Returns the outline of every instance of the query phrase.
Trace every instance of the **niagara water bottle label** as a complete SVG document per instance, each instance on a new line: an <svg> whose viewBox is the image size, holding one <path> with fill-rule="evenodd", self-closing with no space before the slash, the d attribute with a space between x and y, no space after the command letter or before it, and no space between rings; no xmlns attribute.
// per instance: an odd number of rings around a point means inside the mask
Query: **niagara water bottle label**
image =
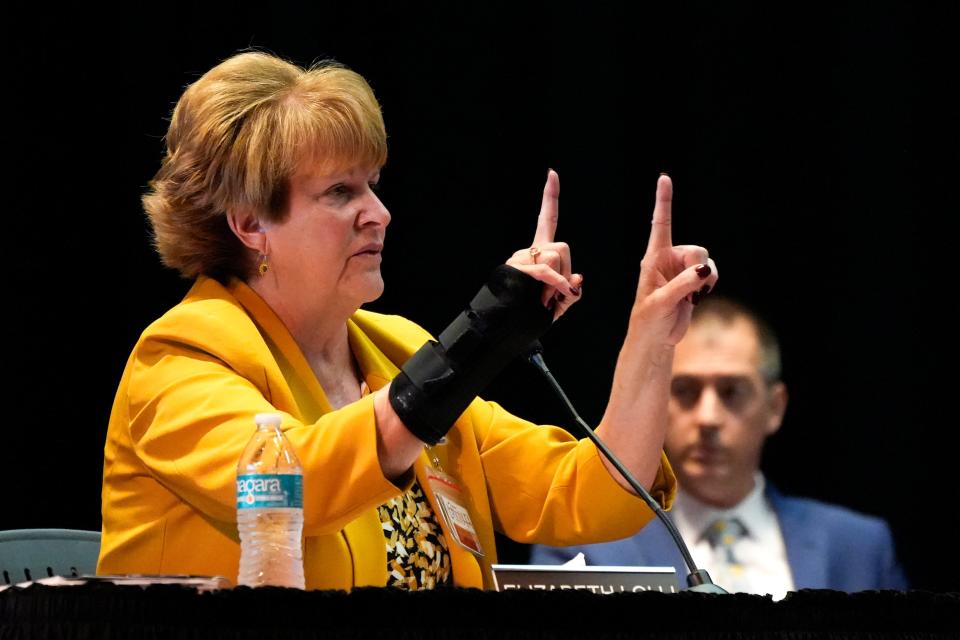
<svg viewBox="0 0 960 640"><path fill-rule="evenodd" d="M302 476L291 474L257 474L255 475L241 475L237 477L237 509L276 508L302 508Z"/></svg>

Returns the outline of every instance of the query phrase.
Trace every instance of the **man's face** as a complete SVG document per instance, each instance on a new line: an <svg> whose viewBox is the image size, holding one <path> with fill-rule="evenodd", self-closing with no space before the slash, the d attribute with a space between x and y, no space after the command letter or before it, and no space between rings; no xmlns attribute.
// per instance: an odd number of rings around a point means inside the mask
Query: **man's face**
<svg viewBox="0 0 960 640"><path fill-rule="evenodd" d="M760 351L755 328L749 320L738 317L728 324L717 318L706 317L694 324L676 348L669 411L670 422L664 446L677 473L681 488L703 502L719 507L729 507L738 503L753 487L764 440L779 428L786 405L786 391L782 383L767 384L759 373Z"/></svg>

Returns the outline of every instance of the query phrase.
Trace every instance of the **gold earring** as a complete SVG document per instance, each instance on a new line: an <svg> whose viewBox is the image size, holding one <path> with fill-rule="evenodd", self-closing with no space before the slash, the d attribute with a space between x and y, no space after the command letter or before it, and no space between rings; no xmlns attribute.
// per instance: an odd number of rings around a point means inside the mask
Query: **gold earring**
<svg viewBox="0 0 960 640"><path fill-rule="evenodd" d="M262 277L268 272L269 268L267 256L266 254L261 254L261 259L258 268L259 275Z"/></svg>

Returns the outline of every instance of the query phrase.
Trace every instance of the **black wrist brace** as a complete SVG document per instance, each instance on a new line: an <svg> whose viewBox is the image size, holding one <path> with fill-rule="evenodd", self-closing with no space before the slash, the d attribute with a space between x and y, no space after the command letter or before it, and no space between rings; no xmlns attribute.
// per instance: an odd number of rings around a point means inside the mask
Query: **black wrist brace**
<svg viewBox="0 0 960 640"><path fill-rule="evenodd" d="M550 327L554 310L545 308L541 301L543 283L510 266L502 265L494 270L488 282L473 299L468 307L440 335L439 342L429 341L404 364L401 371L391 384L389 399L393 408L409 431L428 444L434 444L442 438L471 402L513 358L521 354Z"/></svg>

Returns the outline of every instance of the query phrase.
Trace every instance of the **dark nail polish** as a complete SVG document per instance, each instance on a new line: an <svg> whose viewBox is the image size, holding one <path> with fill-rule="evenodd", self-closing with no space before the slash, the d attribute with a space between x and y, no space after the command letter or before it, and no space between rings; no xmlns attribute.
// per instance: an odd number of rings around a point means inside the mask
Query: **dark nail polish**
<svg viewBox="0 0 960 640"><path fill-rule="evenodd" d="M703 297L710 293L712 289L709 285L704 285L699 292L702 298Z"/></svg>
<svg viewBox="0 0 960 640"><path fill-rule="evenodd" d="M562 292L557 292L556 295L556 300L561 303L565 301L566 297L565 294L561 293Z"/></svg>
<svg viewBox="0 0 960 640"><path fill-rule="evenodd" d="M697 275L701 278L706 278L713 272L710 266L706 264L702 264L696 268Z"/></svg>
<svg viewBox="0 0 960 640"><path fill-rule="evenodd" d="M579 287L570 287L570 291L574 296L578 296L582 293Z"/></svg>
<svg viewBox="0 0 960 640"><path fill-rule="evenodd" d="M698 292L693 292L691 295L691 301L694 306L698 305L701 300L702 296L701 292L697 291Z"/></svg>

